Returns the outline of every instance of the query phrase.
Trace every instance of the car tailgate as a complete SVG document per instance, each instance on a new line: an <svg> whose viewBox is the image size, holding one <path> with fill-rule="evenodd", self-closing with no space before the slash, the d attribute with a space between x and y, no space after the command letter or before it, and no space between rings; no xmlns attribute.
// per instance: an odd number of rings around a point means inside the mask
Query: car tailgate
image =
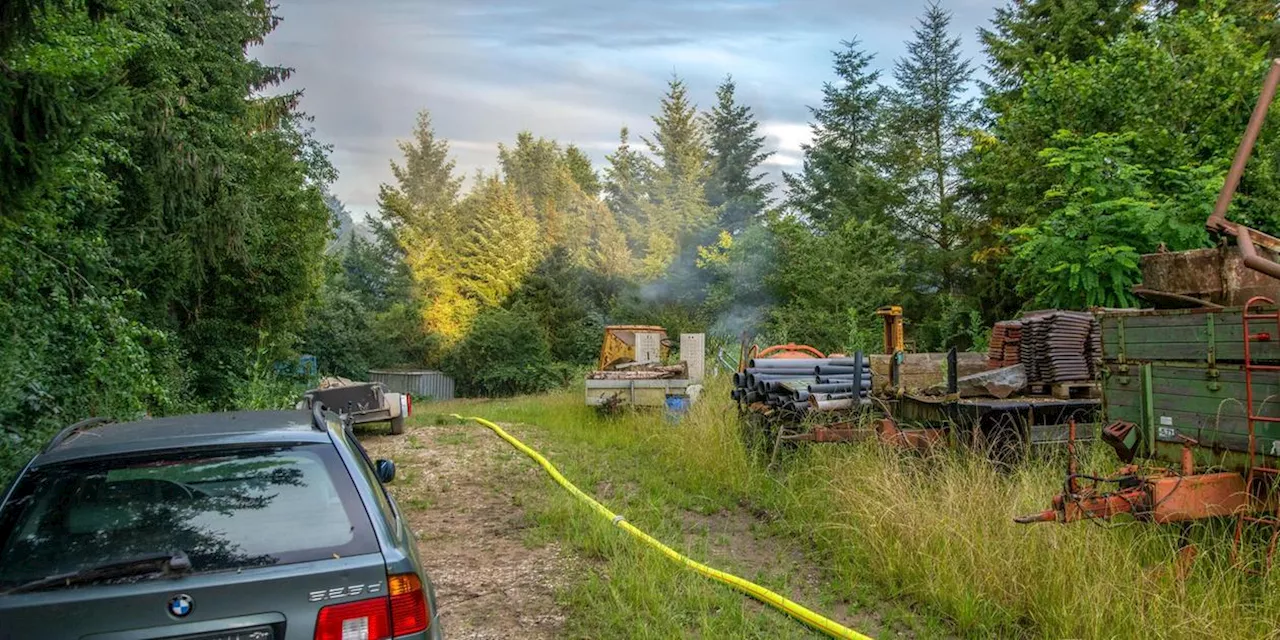
<svg viewBox="0 0 1280 640"><path fill-rule="evenodd" d="M387 577L383 555L378 553L342 558L188 576L175 579L160 578L128 584L61 589L0 597L0 640L39 638L110 640L147 640L189 637L202 640L308 640L313 638L317 615L323 606L386 596ZM190 610L183 616L170 610L171 600L186 595Z"/></svg>

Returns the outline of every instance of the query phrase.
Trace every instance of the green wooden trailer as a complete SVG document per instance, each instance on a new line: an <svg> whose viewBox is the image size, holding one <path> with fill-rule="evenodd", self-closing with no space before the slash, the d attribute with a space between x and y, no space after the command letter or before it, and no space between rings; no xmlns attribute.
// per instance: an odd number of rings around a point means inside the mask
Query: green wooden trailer
<svg viewBox="0 0 1280 640"><path fill-rule="evenodd" d="M1242 472L1248 472L1250 384L1246 380L1246 365L1251 369L1256 456L1255 465L1273 466L1280 454L1280 424L1255 418L1280 418L1280 373L1264 368L1280 364L1280 318L1274 308L1250 308L1248 356L1246 360L1245 319L1243 309L1109 310L1099 314L1103 333L1103 410L1107 422L1121 421L1137 425L1127 443L1137 457L1178 464L1185 443L1192 440L1196 465Z"/></svg>

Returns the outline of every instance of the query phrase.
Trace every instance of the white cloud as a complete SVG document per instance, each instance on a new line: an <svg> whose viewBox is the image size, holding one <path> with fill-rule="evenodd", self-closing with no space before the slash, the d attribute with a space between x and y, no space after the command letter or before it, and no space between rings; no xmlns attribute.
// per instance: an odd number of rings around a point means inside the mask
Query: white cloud
<svg viewBox="0 0 1280 640"><path fill-rule="evenodd" d="M798 155L803 153L803 145L811 141L812 133L810 127L807 123L803 123L772 121L761 122L760 130L777 151L781 154Z"/></svg>
<svg viewBox="0 0 1280 640"><path fill-rule="evenodd" d="M767 166L774 166L783 168L798 167L803 164L803 160L802 156L790 155L782 153L775 153L763 162L762 165Z"/></svg>

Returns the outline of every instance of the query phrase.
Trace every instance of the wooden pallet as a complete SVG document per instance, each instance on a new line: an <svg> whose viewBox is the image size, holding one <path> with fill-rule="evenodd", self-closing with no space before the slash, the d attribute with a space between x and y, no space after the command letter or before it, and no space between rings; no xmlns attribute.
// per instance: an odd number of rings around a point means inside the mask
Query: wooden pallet
<svg viewBox="0 0 1280 640"><path fill-rule="evenodd" d="M1034 383L1027 386L1025 390L1026 395L1041 396L1051 396L1056 399L1062 400L1075 399L1091 399L1101 397L1099 383L1092 381L1073 381L1071 382L1047 383Z"/></svg>
<svg viewBox="0 0 1280 640"><path fill-rule="evenodd" d="M1050 385L1050 390L1051 394L1054 398L1062 400L1075 399L1088 399L1100 397L1100 389L1098 383L1093 381L1076 381L1074 382L1061 382Z"/></svg>

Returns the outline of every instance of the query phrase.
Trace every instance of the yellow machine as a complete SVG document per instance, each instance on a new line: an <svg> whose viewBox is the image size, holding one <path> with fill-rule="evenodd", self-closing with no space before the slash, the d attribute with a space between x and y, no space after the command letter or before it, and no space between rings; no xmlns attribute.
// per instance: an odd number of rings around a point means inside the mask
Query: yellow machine
<svg viewBox="0 0 1280 640"><path fill-rule="evenodd" d="M663 327L639 325L616 325L605 327L605 335L598 365L599 371L607 370L617 364L628 362L654 360L662 360L668 355L669 349L666 331Z"/></svg>
<svg viewBox="0 0 1280 640"><path fill-rule="evenodd" d="M892 305L877 309L876 314L884 319L884 354L890 354L905 351L905 344L902 306Z"/></svg>

